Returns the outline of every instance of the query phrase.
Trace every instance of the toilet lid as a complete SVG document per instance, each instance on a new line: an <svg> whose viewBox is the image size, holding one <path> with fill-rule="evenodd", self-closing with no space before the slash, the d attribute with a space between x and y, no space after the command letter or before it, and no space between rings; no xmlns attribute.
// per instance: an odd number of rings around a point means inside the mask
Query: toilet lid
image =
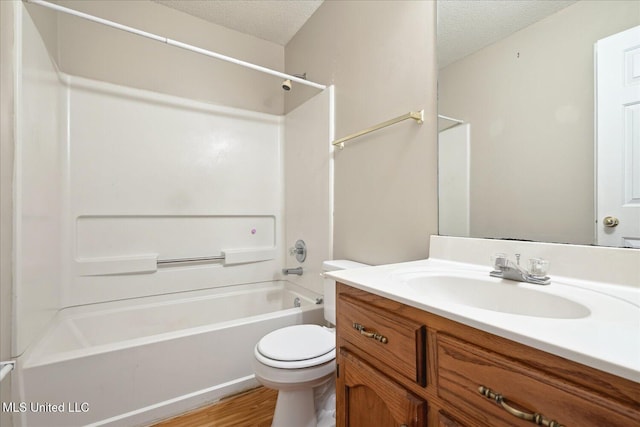
<svg viewBox="0 0 640 427"><path fill-rule="evenodd" d="M259 353L268 358L273 360L284 361L299 361L316 358L323 355L327 354L335 349L335 334L329 331L328 329L318 325L296 325L279 329L264 336L259 342L257 346Z"/></svg>

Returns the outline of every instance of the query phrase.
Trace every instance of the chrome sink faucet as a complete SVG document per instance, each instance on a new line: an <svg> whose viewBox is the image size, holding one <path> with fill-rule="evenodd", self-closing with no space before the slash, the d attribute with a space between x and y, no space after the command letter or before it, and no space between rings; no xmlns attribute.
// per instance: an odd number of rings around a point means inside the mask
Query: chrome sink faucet
<svg viewBox="0 0 640 427"><path fill-rule="evenodd" d="M529 260L529 269L527 270L520 265L520 254L515 254L516 258L516 263L508 259L505 254L499 253L492 257L494 266L494 270L490 272L490 276L511 280L541 285L546 285L550 284L550 279L546 274L549 263L548 261L540 258L533 258Z"/></svg>

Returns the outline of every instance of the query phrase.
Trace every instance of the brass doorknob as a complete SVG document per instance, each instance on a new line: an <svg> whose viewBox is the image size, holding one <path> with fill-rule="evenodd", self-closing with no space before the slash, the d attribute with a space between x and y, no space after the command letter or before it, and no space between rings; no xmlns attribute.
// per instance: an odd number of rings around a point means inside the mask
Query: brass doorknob
<svg viewBox="0 0 640 427"><path fill-rule="evenodd" d="M610 216L606 216L603 220L603 225L606 227L616 227L619 223L619 222L618 218Z"/></svg>

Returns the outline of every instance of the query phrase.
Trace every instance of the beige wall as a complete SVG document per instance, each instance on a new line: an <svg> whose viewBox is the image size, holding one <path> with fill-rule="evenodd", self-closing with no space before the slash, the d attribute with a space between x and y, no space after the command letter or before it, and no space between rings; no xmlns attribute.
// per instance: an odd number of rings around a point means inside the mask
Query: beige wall
<svg viewBox="0 0 640 427"><path fill-rule="evenodd" d="M11 356L12 277L12 214L13 204L12 199L14 138L13 127L13 97L14 67L13 6L12 2L0 1L0 360L9 360ZM0 392L0 401L6 402L11 400L10 388L11 384L11 374L1 383ZM10 413L2 411L0 415L0 425L8 427L12 426Z"/></svg>
<svg viewBox="0 0 640 427"><path fill-rule="evenodd" d="M283 114L283 92L281 88L281 79L161 43L64 14L59 14L58 23L59 33L57 59L59 68L65 73L118 84L239 108L276 114ZM81 1L66 0L55 2L61 5L152 33L280 71L284 69L284 48L276 44L210 23L150 1L97 1L93 0Z"/></svg>
<svg viewBox="0 0 640 427"><path fill-rule="evenodd" d="M593 45L596 40L631 27L640 24L640 1L581 1L561 11L441 70L439 74L439 113L465 120L471 124L471 236L476 237L505 237L553 242L591 244L594 238L594 102Z"/></svg>
<svg viewBox="0 0 640 427"><path fill-rule="evenodd" d="M376 264L424 258L428 255L428 236L437 233L436 136L436 122L435 3L430 1L326 1L288 44L285 51L286 69L289 73L306 72L311 80L335 85L335 135L341 137L413 110L425 109L426 122L420 126L412 121L407 121L355 140L347 145L344 150L335 152L334 257ZM309 95L305 88L294 88L285 100L287 111L293 108Z"/></svg>

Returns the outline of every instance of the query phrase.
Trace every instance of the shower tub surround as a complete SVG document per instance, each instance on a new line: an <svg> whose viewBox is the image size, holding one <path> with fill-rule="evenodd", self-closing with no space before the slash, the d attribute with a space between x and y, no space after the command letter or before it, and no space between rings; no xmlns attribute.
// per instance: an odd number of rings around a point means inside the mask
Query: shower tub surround
<svg viewBox="0 0 640 427"><path fill-rule="evenodd" d="M324 199L309 204L328 207L303 224L285 228L286 190L303 187L284 175L292 156L284 137L300 152L317 148L318 155L304 164L314 170L314 187L304 187L308 194L327 187L331 161L329 140L330 89L322 92L287 116L261 113L61 73L44 43L58 40L60 18L16 1L16 145L15 262L13 354L17 361L12 390L13 418L15 426L144 425L256 385L250 363L256 341L272 330L297 323L323 323L322 306L314 303L322 286L317 259L330 259L330 204ZM282 267L291 267L284 249L302 237L313 250L302 280L281 275ZM295 298L301 299L301 307L293 307Z"/></svg>
<svg viewBox="0 0 640 427"><path fill-rule="evenodd" d="M272 330L300 323L322 324L324 307L316 302L317 295L287 282L275 281L127 300L66 309L59 312L46 334L20 361L21 382L20 401L26 402L30 409L20 414L21 425L35 427L98 425L120 426L141 425L194 408L228 395L257 386L251 366L253 348L260 338ZM36 403L62 405L63 412L32 411L29 405Z"/></svg>

